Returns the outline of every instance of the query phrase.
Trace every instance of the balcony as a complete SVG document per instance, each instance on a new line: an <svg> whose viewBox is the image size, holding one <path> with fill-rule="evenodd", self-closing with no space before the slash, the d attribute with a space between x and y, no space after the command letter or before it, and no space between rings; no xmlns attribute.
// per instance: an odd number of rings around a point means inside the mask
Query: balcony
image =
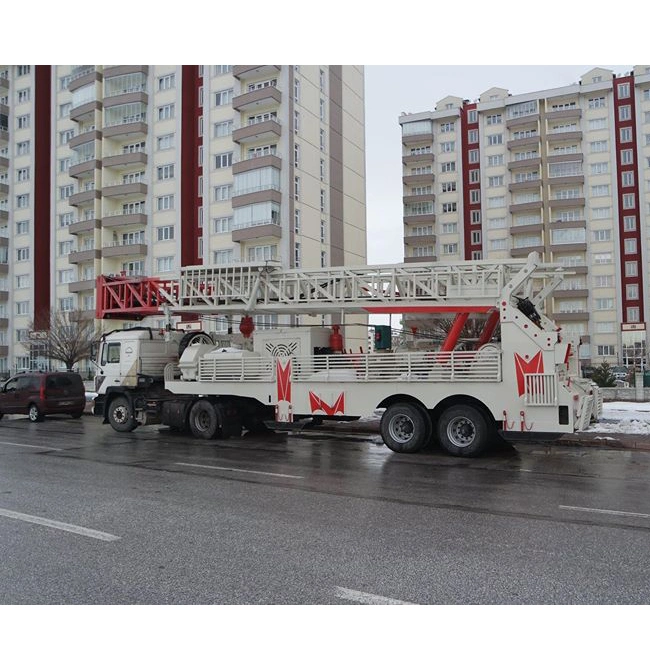
<svg viewBox="0 0 650 650"><path fill-rule="evenodd" d="M244 81L255 78L268 77L277 74L282 67L278 65L234 65L232 73L235 78Z"/></svg>
<svg viewBox="0 0 650 650"><path fill-rule="evenodd" d="M0 222L4 222L8 221L8 211L6 210L0 209Z"/></svg>
<svg viewBox="0 0 650 650"><path fill-rule="evenodd" d="M404 263L414 263L419 264L432 263L437 261L436 256L409 256L404 258Z"/></svg>
<svg viewBox="0 0 650 650"><path fill-rule="evenodd" d="M518 181L514 180L509 183L508 186L509 191L514 192L514 191L535 190L540 188L541 178L532 179L523 181Z"/></svg>
<svg viewBox="0 0 650 650"><path fill-rule="evenodd" d="M132 153L124 153L105 156L103 159L103 167L107 168L126 169L135 165L141 166L146 165L148 157L146 153L142 152L134 152Z"/></svg>
<svg viewBox="0 0 650 650"><path fill-rule="evenodd" d="M73 107L70 111L69 117L71 121L81 122L88 118L97 110L102 110L102 102L95 100L90 100L76 107Z"/></svg>
<svg viewBox="0 0 650 650"><path fill-rule="evenodd" d="M540 210L543 206L543 202L541 199L536 201L517 203L511 203L509 206L509 212L512 214L527 212L532 212Z"/></svg>
<svg viewBox="0 0 650 650"><path fill-rule="evenodd" d="M90 232L97 228L101 228L101 221L97 219L92 218L90 219L79 220L69 225L68 228L69 233L73 235L77 235L81 233L85 233Z"/></svg>
<svg viewBox="0 0 650 650"><path fill-rule="evenodd" d="M572 198L553 199L549 200L548 204L551 209L566 208L585 207L585 197L570 197Z"/></svg>
<svg viewBox="0 0 650 650"><path fill-rule="evenodd" d="M433 173L424 173L414 174L410 173L412 174L403 175L402 180L404 185L410 186L415 185L430 183L434 182L435 178Z"/></svg>
<svg viewBox="0 0 650 650"><path fill-rule="evenodd" d="M280 105L282 97L281 91L276 86L269 86L249 92L246 92L233 98L232 106L234 110L242 111L243 110L256 110Z"/></svg>
<svg viewBox="0 0 650 650"><path fill-rule="evenodd" d="M581 141L583 137L582 131L578 130L572 131L559 131L561 132L554 131L548 132L546 138L548 143L551 144L561 142L573 141L577 140Z"/></svg>
<svg viewBox="0 0 650 650"><path fill-rule="evenodd" d="M278 156L273 154L269 154L255 157L234 163L232 167L232 173L236 174L245 172L266 167L272 167L278 169L282 169L282 159Z"/></svg>
<svg viewBox="0 0 650 650"><path fill-rule="evenodd" d="M553 313L551 317L553 321L558 322L565 322L588 321L590 317L589 312L585 311L576 311L574 312L559 312Z"/></svg>
<svg viewBox="0 0 650 650"><path fill-rule="evenodd" d="M402 155L402 162L404 165L420 163L434 163L434 155L431 151L427 153L412 154Z"/></svg>
<svg viewBox="0 0 650 650"><path fill-rule="evenodd" d="M7 290L0 290L0 302L6 302L9 298L9 291Z"/></svg>
<svg viewBox="0 0 650 650"><path fill-rule="evenodd" d="M568 298L585 298L589 296L589 290L586 288L578 288L574 289L558 289L553 292L553 297L557 299Z"/></svg>
<svg viewBox="0 0 650 650"><path fill-rule="evenodd" d="M548 122L563 120L576 119L580 119L582 116L582 109L578 108L571 108L573 109L552 110L546 113L545 116Z"/></svg>
<svg viewBox="0 0 650 650"><path fill-rule="evenodd" d="M549 185L583 185L585 178L583 174L579 175L559 176L549 176L547 181Z"/></svg>
<svg viewBox="0 0 650 650"><path fill-rule="evenodd" d="M118 65L116 66L110 66L104 67L103 75L105 79L136 73L141 73L148 76L149 65Z"/></svg>
<svg viewBox="0 0 650 650"><path fill-rule="evenodd" d="M430 194L408 195L403 195L403 201L404 205L409 205L415 203L419 203L425 201L434 201L436 196L432 193Z"/></svg>
<svg viewBox="0 0 650 650"><path fill-rule="evenodd" d="M584 154L579 152L565 153L553 153L549 152L548 157L548 162L558 163L559 162L584 162Z"/></svg>
<svg viewBox="0 0 650 650"><path fill-rule="evenodd" d="M68 202L70 206L77 207L83 204L91 202L101 197L101 192L95 188L91 190L87 190L75 193L69 197Z"/></svg>
<svg viewBox="0 0 650 650"><path fill-rule="evenodd" d="M282 234L282 229L275 219L271 219L266 222L252 222L249 224L241 224L233 227L232 234L232 242L240 242L254 239L269 238L280 238Z"/></svg>
<svg viewBox="0 0 650 650"><path fill-rule="evenodd" d="M9 168L9 160L8 158L4 156L0 156L0 169L5 169L5 170Z"/></svg>
<svg viewBox="0 0 650 650"><path fill-rule="evenodd" d="M144 86L132 88L120 93L104 97L104 108L108 108L120 105L135 103L148 104L148 97Z"/></svg>
<svg viewBox="0 0 650 650"><path fill-rule="evenodd" d="M537 244L539 245L515 247L512 247L510 251L512 257L526 257L532 252L538 252L541 256L544 252L544 244Z"/></svg>
<svg viewBox="0 0 650 650"><path fill-rule="evenodd" d="M86 85L102 80L102 74L95 70L95 66L83 66L74 71L73 72L67 90L72 92Z"/></svg>
<svg viewBox="0 0 650 650"><path fill-rule="evenodd" d="M436 234L423 234L421 235L408 235L404 237L404 244L408 246L416 246L435 245L436 241Z"/></svg>
<svg viewBox="0 0 650 650"><path fill-rule="evenodd" d="M95 260L101 258L101 254L100 251L94 248L90 248L82 250L74 251L69 254L68 259L69 263L76 264Z"/></svg>
<svg viewBox="0 0 650 650"><path fill-rule="evenodd" d="M93 176L95 171L96 170L101 168L101 161L97 159L94 157L88 157L81 160L70 165L69 171L69 175L74 178L80 178Z"/></svg>
<svg viewBox="0 0 650 650"><path fill-rule="evenodd" d="M9 192L9 188L8 184L0 182L0 195L8 196Z"/></svg>
<svg viewBox="0 0 650 650"><path fill-rule="evenodd" d="M515 236L515 235L532 234L541 234L544 229L544 224L541 222L537 223L515 226L510 227L510 235Z"/></svg>
<svg viewBox="0 0 650 650"><path fill-rule="evenodd" d="M507 166L509 171L518 170L524 168L528 168L532 167L539 168L541 163L541 159L540 155L535 157L527 158L521 160L517 160L509 161Z"/></svg>
<svg viewBox="0 0 650 650"><path fill-rule="evenodd" d="M6 345L0 345L0 356L6 358L8 357L8 346Z"/></svg>
<svg viewBox="0 0 650 650"><path fill-rule="evenodd" d="M513 139L507 141L507 149L510 150L521 147L538 147L540 144L542 138L538 135L523 138Z"/></svg>
<svg viewBox="0 0 650 650"><path fill-rule="evenodd" d="M407 146L418 144L433 145L433 135L431 131L406 135L402 135L402 145Z"/></svg>
<svg viewBox="0 0 650 650"><path fill-rule="evenodd" d="M507 129L515 128L519 128L523 127L527 125L536 126L538 123L540 114L536 112L505 120Z"/></svg>
<svg viewBox="0 0 650 650"><path fill-rule="evenodd" d="M83 132L71 138L67 143L70 148L74 148L78 146L92 142L95 140L99 140L102 136L102 132L94 128Z"/></svg>
<svg viewBox="0 0 650 650"><path fill-rule="evenodd" d="M403 217L403 221L405 225L422 224L432 224L435 220L433 212L428 214L410 214L412 215L405 214Z"/></svg>
<svg viewBox="0 0 650 650"><path fill-rule="evenodd" d="M104 198L115 198L138 197L144 197L147 193L147 185L142 182L132 182L130 183L121 183L103 186L102 191Z"/></svg>
<svg viewBox="0 0 650 650"><path fill-rule="evenodd" d="M102 257L105 258L132 256L146 256L148 248L147 244L143 242L125 243L121 240L102 247Z"/></svg>
<svg viewBox="0 0 650 650"><path fill-rule="evenodd" d="M103 227L108 228L118 228L126 226L139 225L147 225L147 216L144 212L124 211L116 211L114 212L109 212L104 215L102 222Z"/></svg>
<svg viewBox="0 0 650 650"><path fill-rule="evenodd" d="M9 81L8 79L4 77L0 77L0 89L4 89L8 90L9 88Z"/></svg>
<svg viewBox="0 0 650 650"><path fill-rule="evenodd" d="M7 329L8 325L8 318L4 317L0 317L0 329Z"/></svg>
<svg viewBox="0 0 650 650"><path fill-rule="evenodd" d="M96 283L94 279L86 280L71 282L68 285L68 291L71 293L77 293L87 291L95 291Z"/></svg>
<svg viewBox="0 0 650 650"><path fill-rule="evenodd" d="M269 202L280 204L282 195L280 191L272 188L261 189L232 197L232 207L235 208L258 203Z"/></svg>
<svg viewBox="0 0 650 650"><path fill-rule="evenodd" d="M232 136L233 141L239 144L269 139L271 137L281 137L281 125L275 120L267 120L238 128L233 131Z"/></svg>
<svg viewBox="0 0 650 650"><path fill-rule="evenodd" d="M139 117L117 123L111 124L104 126L103 134L105 138L125 139L133 135L147 135L148 131L148 127L144 117Z"/></svg>

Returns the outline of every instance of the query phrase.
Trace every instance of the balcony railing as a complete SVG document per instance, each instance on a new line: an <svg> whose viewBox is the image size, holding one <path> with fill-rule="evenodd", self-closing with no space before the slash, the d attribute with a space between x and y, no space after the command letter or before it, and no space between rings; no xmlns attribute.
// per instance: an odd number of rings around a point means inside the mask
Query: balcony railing
<svg viewBox="0 0 650 650"><path fill-rule="evenodd" d="M233 231L248 228L267 225L280 225L280 221L279 217L273 217L264 219L254 220L246 222L237 223L233 223L231 228Z"/></svg>
<svg viewBox="0 0 650 650"><path fill-rule="evenodd" d="M267 185L261 185L247 188L243 188L232 192L232 196L238 196L269 190L281 191L281 187L276 184L269 184Z"/></svg>
<svg viewBox="0 0 650 650"><path fill-rule="evenodd" d="M112 91L107 92L105 95L106 98L119 96L125 94L141 92L146 92L146 87L145 83L140 85L132 86L130 87Z"/></svg>
<svg viewBox="0 0 650 650"><path fill-rule="evenodd" d="M119 120L115 121L107 122L104 125L105 128L124 125L125 124L142 123L146 124L146 116L147 115L143 114L132 116L124 117Z"/></svg>

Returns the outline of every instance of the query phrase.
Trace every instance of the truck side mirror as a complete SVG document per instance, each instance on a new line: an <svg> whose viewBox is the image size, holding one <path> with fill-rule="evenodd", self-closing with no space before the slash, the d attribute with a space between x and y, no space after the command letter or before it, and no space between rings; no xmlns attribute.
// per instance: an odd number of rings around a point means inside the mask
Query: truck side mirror
<svg viewBox="0 0 650 650"><path fill-rule="evenodd" d="M96 342L92 342L90 348L90 357L91 361L96 361L97 357L98 345Z"/></svg>

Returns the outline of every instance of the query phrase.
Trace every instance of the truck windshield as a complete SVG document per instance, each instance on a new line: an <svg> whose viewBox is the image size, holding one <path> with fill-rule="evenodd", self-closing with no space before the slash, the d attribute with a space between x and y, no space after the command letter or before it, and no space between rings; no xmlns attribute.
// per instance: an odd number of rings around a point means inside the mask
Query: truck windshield
<svg viewBox="0 0 650 650"><path fill-rule="evenodd" d="M120 359L120 343L112 342L103 345L102 349L101 364L103 366L107 364L114 363L119 363Z"/></svg>

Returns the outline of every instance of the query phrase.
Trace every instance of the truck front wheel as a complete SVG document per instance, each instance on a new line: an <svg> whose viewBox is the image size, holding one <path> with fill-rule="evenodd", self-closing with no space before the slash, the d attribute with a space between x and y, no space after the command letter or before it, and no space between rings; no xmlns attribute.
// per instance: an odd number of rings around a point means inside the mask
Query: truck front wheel
<svg viewBox="0 0 650 650"><path fill-rule="evenodd" d="M132 405L129 399L123 396L116 396L110 403L108 409L108 420L113 429L119 432L129 432L134 430L137 426Z"/></svg>
<svg viewBox="0 0 650 650"><path fill-rule="evenodd" d="M221 425L218 414L213 404L209 401L205 399L200 399L191 407L189 415L189 427L193 436L197 438L210 439L217 437L221 429Z"/></svg>
<svg viewBox="0 0 650 650"><path fill-rule="evenodd" d="M481 455L487 447L491 439L491 426L487 418L479 408L468 405L455 405L448 408L443 412L438 421L438 437L442 448L452 455L464 457L475 457Z"/></svg>
<svg viewBox="0 0 650 650"><path fill-rule="evenodd" d="M397 403L387 408L381 419L380 428L383 441L392 451L404 453L412 453L420 450L428 443L431 433L431 423L428 413L418 405L406 403Z"/></svg>

